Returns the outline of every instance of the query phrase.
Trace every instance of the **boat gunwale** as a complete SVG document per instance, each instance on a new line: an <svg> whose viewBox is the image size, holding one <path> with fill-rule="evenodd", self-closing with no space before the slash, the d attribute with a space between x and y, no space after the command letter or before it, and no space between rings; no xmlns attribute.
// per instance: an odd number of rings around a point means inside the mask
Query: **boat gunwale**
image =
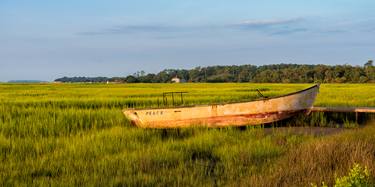
<svg viewBox="0 0 375 187"><path fill-rule="evenodd" d="M221 105L234 104L245 103L261 101L266 101L274 99L279 99L277 98L285 97L298 94L309 90L318 87L319 89L320 85L321 84L316 84L313 86L309 87L305 89L278 96L268 97L270 98L264 98L246 101L225 102L221 103L204 104L200 105L181 106L159 107L151 108L153 107L147 108L127 108L122 111L126 112L124 111L134 110L138 111L147 110L166 109L188 108L199 107L205 107L215 105Z"/></svg>

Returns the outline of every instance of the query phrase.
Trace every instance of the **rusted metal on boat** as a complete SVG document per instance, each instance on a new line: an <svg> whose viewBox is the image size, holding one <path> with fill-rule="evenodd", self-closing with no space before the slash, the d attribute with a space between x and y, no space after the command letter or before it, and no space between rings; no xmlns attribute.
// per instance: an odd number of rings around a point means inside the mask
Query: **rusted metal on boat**
<svg viewBox="0 0 375 187"><path fill-rule="evenodd" d="M260 100L245 102L205 105L184 107L145 109L127 109L123 111L126 117L130 119L133 124L139 127L146 128L177 128L197 126L214 127L239 126L250 125L256 125L270 123L288 118L302 112L308 113L312 107L319 90L319 85L315 85L311 87L300 91L277 97L269 98L264 98Z"/></svg>

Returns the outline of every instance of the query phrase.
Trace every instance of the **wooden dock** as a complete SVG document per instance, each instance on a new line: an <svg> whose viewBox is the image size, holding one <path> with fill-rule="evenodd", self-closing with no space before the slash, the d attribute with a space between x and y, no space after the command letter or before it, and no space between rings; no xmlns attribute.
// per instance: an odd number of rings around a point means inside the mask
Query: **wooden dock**
<svg viewBox="0 0 375 187"><path fill-rule="evenodd" d="M375 107L313 107L311 110L311 112L342 112L362 113L375 113Z"/></svg>

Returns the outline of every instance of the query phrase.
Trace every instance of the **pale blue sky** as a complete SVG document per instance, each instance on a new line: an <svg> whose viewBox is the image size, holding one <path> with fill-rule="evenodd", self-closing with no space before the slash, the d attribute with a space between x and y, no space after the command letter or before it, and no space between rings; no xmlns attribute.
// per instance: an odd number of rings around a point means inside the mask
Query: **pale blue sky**
<svg viewBox="0 0 375 187"><path fill-rule="evenodd" d="M147 0L128 1L124 0L66 0L62 1L32 0L0 0L0 82L15 79L32 79L51 80L64 76L124 76L140 70L148 72L157 72L166 68L191 68L197 66L243 64L261 65L279 63L320 64L343 64L362 65L369 59L373 59L375 55L375 0L313 0L309 1L293 0L265 0L261 1L241 0Z"/></svg>

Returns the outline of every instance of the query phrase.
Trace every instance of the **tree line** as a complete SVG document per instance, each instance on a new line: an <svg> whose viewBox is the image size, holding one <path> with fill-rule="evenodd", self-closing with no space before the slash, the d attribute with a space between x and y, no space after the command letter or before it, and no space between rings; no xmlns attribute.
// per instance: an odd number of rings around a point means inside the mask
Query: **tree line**
<svg viewBox="0 0 375 187"><path fill-rule="evenodd" d="M106 77L65 77L57 79L54 81L63 82L107 82L130 83L167 83L172 81L170 80L176 76L188 82L207 82L211 83L234 82L272 83L375 83L375 68L371 59L362 66L340 65L312 65L290 64L280 64L256 66L254 65L244 65L197 67L189 70L183 69L166 69L156 74L150 73L147 74L143 71L139 72L123 77L114 77L110 78Z"/></svg>

